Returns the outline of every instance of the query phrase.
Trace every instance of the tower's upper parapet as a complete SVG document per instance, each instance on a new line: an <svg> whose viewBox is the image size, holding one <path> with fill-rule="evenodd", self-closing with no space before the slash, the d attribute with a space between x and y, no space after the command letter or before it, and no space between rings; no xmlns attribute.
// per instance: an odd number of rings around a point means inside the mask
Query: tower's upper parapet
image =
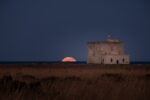
<svg viewBox="0 0 150 100"><path fill-rule="evenodd" d="M121 42L119 40L111 37L108 37L106 41L107 42Z"/></svg>
<svg viewBox="0 0 150 100"><path fill-rule="evenodd" d="M117 39L109 35L106 40L102 41L93 41L87 43L89 44L122 44L122 41L120 41Z"/></svg>
<svg viewBox="0 0 150 100"><path fill-rule="evenodd" d="M106 42L121 42L119 40L109 35L107 38Z"/></svg>

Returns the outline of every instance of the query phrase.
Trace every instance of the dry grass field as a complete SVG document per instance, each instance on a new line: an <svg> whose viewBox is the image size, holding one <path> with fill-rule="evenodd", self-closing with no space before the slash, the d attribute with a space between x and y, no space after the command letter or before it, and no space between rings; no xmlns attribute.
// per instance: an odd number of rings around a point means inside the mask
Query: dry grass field
<svg viewBox="0 0 150 100"><path fill-rule="evenodd" d="M0 64L0 100L150 100L150 65L134 64L136 65L108 65L86 64L76 64L70 63L50 64L33 64Z"/></svg>

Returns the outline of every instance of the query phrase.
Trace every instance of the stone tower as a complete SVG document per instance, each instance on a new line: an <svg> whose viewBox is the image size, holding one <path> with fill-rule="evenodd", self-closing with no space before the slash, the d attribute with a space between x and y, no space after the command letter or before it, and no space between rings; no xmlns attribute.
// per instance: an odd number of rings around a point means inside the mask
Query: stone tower
<svg viewBox="0 0 150 100"><path fill-rule="evenodd" d="M118 40L111 37L108 37L108 39L104 41L98 41L92 42L88 42L88 56L87 63L103 64L129 64L130 60L129 62L129 55L124 52L123 42L121 42Z"/></svg>

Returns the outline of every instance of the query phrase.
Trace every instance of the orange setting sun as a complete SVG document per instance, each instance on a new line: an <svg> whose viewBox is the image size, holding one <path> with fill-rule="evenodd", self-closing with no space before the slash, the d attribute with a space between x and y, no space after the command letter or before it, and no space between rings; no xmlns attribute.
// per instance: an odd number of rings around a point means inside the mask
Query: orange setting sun
<svg viewBox="0 0 150 100"><path fill-rule="evenodd" d="M62 62L76 62L76 59L73 57L64 57L62 60Z"/></svg>

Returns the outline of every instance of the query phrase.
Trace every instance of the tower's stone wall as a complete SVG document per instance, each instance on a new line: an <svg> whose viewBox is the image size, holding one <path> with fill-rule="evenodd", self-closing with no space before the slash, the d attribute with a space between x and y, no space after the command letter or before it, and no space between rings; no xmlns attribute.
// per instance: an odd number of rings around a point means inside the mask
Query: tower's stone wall
<svg viewBox="0 0 150 100"><path fill-rule="evenodd" d="M118 41L112 41L106 40L108 41L96 42L89 42L88 45L88 57L87 62L90 63L105 64L129 64L129 55L125 54L123 46L123 43Z"/></svg>

